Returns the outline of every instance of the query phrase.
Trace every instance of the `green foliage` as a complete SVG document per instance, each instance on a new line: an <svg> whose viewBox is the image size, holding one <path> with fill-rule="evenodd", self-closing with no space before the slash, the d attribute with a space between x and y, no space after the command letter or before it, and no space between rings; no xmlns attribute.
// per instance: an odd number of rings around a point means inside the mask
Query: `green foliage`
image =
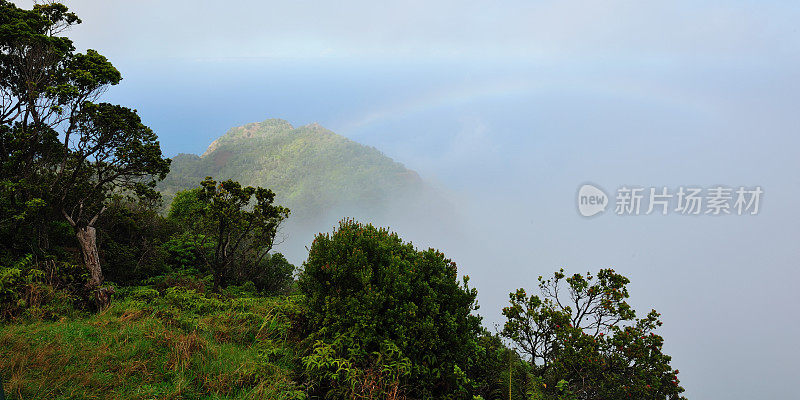
<svg viewBox="0 0 800 400"><path fill-rule="evenodd" d="M153 288L145 286L138 286L136 287L128 288L126 291L126 297L131 299L138 300L146 302L150 302L159 299L160 295L159 291Z"/></svg>
<svg viewBox="0 0 800 400"><path fill-rule="evenodd" d="M275 195L271 190L262 188L243 187L237 182L229 180L218 183L208 176L198 189L181 196L168 215L180 224L184 224L197 248L210 250L198 252L205 265L213 274L215 291L227 285L228 280L244 273L243 270L260 267L272 247L278 226L290 214L288 209L273 204Z"/></svg>
<svg viewBox="0 0 800 400"><path fill-rule="evenodd" d="M510 398L514 400L529 400L529 390L533 384L533 379L530 366L513 350L506 347L502 342L499 336L483 332L477 339L477 350L472 356L471 366L467 373L471 380L476 394L487 400L506 400Z"/></svg>
<svg viewBox="0 0 800 400"><path fill-rule="evenodd" d="M127 285L134 285L149 277L166 273L175 268L184 268L183 264L177 263L173 256L170 237L176 231L175 227L146 203L127 201L121 198L114 198L98 221L98 238L102 261L105 265L104 274L106 278L118 284Z"/></svg>
<svg viewBox="0 0 800 400"><path fill-rule="evenodd" d="M210 292L212 285L212 279L211 275L205 275L199 274L195 271L191 270L177 270L166 274L155 276L145 279L142 284L150 285L162 292L172 287L181 287L187 289L191 289L201 293Z"/></svg>
<svg viewBox="0 0 800 400"><path fill-rule="evenodd" d="M254 289L263 294L269 294L273 295L282 294L287 294L293 289L295 266L288 262L284 256L280 253L266 254L260 263L244 263L233 271L232 280L234 282L246 283L251 282Z"/></svg>
<svg viewBox="0 0 800 400"><path fill-rule="evenodd" d="M523 288L511 294L511 305L502 310L507 319L502 333L516 344L529 358L543 385L536 390L542 398L617 399L631 398L642 399L682 399L683 388L679 386L677 374L670 366L671 357L662 353L663 338L653 332L661 323L655 310L637 320L635 312L626 301L629 296L627 289L628 279L610 269L603 269L596 276L577 274L567 277L561 269L550 279L539 278L542 297L535 295L527 296Z"/></svg>
<svg viewBox="0 0 800 400"><path fill-rule="evenodd" d="M197 272L199 271L206 272L203 263L203 255L200 253L210 251L213 247L210 242L205 248L200 248L198 244L191 235L183 232L172 237L160 246L166 254L166 263L174 270L188 270Z"/></svg>
<svg viewBox="0 0 800 400"><path fill-rule="evenodd" d="M74 315L81 302L81 297L86 295L81 286L86 277L79 267L67 264L62 264L49 260L39 263L35 261L33 255L29 254L21 258L10 267L0 266L0 320L23 319L57 319L62 317Z"/></svg>
<svg viewBox="0 0 800 400"><path fill-rule="evenodd" d="M24 294L29 286L42 280L44 273L42 270L28 268L32 260L32 255L28 256L18 261L13 267L0 269L0 303L3 309L3 316L8 316L18 309L23 308L27 305Z"/></svg>
<svg viewBox="0 0 800 400"><path fill-rule="evenodd" d="M62 72L74 48L70 39L53 34L81 21L61 4L36 5L30 10L20 9L10 2L3 0L0 4L0 88L4 98L0 109L0 198L0 245L7 253L3 255L13 259L28 253L43 257L50 244L48 220L52 218L52 209L49 201L52 187L47 184L47 174L42 173L63 151L57 133L47 125L51 106L61 107L53 95L42 96L66 84Z"/></svg>
<svg viewBox="0 0 800 400"><path fill-rule="evenodd" d="M186 190L176 193L168 211L168 218L180 226L186 228L192 227L196 222L197 217L201 215L205 212L205 205L200 199L200 195L202 191L201 187Z"/></svg>
<svg viewBox="0 0 800 400"><path fill-rule="evenodd" d="M155 133L142 123L135 110L107 103L94 103L107 88L120 82L121 74L106 58L94 50L77 53L70 39L60 35L69 27L82 22L62 4L48 3L24 10L5 0L0 0L0 89L3 99L0 109L0 171L0 237L24 240L29 249L21 249L11 244L8 249L15 257L29 251L39 257L50 256L52 221L57 216L72 225L94 288L99 286L103 279L97 248L94 224L116 195L152 201L159 197L154 189L156 181L166 176L170 161L163 156Z"/></svg>
<svg viewBox="0 0 800 400"><path fill-rule="evenodd" d="M113 195L123 193L137 199L158 199L158 194L153 190L157 180L164 178L169 170L170 160L162 157L160 145L154 132L143 124L135 111L125 107L104 103L95 104L87 103L82 105L75 124L75 132L67 132L77 136L77 145L68 152L70 158L65 161L54 186L59 197L55 200L71 224L78 226L92 225L92 220L106 209Z"/></svg>
<svg viewBox="0 0 800 400"><path fill-rule="evenodd" d="M311 389L316 389L313 385L322 385L327 384L331 386L326 394L327 398L376 399L389 398L396 398L404 396L405 388L402 383L411 373L412 361L405 357L396 345L388 341L382 343L379 351L375 351L370 354L366 353L361 346L349 347L353 345L342 337L330 344L320 341L315 342L311 354L302 359L306 373L314 379ZM369 359L372 363L366 366L362 365L364 359ZM347 354L340 358L341 354Z"/></svg>
<svg viewBox="0 0 800 400"><path fill-rule="evenodd" d="M410 243L404 243L395 233L344 219L335 232L316 236L299 280L299 288L305 296L308 312L309 340L322 342L314 347L334 350L333 360L345 360L357 371L368 371L377 367L375 354L382 354L389 344L398 348L396 360L409 359L412 371L399 379L398 388L412 397L468 398L469 385L462 371L470 367L471 356L477 349L475 339L480 329L480 319L474 315L476 291L467 287L465 276L463 286L458 283L456 265L436 250L417 251ZM319 394L338 393L352 386L343 386L328 374L317 374L313 368L306 371Z"/></svg>
<svg viewBox="0 0 800 400"><path fill-rule="evenodd" d="M272 119L233 128L214 142L202 156L180 154L173 159L170 175L158 185L167 203L180 191L192 188L206 176L214 176L221 180L232 179L246 185L272 188L276 194L276 202L291 208L294 221L308 221L344 207L366 210L383 210L390 201L409 195L417 196L426 191L426 187L416 174L373 148L359 144L315 124L295 128L284 120Z"/></svg>

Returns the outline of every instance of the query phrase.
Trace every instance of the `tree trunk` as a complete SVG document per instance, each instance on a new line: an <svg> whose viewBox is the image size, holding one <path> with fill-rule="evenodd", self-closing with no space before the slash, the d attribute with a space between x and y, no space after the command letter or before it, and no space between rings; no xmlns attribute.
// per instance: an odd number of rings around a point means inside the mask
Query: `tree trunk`
<svg viewBox="0 0 800 400"><path fill-rule="evenodd" d="M226 286L226 278L224 273L221 267L217 267L213 271L213 285L212 292L219 293L220 289Z"/></svg>
<svg viewBox="0 0 800 400"><path fill-rule="evenodd" d="M77 228L76 236L81 248L85 265L89 269L90 275L89 285L94 288L99 288L103 281L103 277L101 268L99 255L96 242L96 229L91 226L86 226L88 227Z"/></svg>

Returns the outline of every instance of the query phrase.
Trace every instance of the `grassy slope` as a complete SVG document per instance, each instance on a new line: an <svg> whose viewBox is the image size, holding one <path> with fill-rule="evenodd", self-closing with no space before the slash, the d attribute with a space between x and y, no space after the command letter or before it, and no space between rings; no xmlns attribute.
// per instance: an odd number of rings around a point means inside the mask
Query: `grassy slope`
<svg viewBox="0 0 800 400"><path fill-rule="evenodd" d="M148 288L137 288L100 314L51 322L27 322L2 325L0 336L0 365L7 395L13 399L252 399L260 398L279 399L303 398L303 392L291 381L290 372L295 361L293 343L289 338L291 325L288 315L298 311L294 298L240 298L225 300L205 297L190 290L173 288L162 294Z"/></svg>

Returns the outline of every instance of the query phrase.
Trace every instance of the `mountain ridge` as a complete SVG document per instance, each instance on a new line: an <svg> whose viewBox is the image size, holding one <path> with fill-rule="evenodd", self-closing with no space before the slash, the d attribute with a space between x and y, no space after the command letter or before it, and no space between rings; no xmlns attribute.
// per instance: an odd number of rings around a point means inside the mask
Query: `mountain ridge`
<svg viewBox="0 0 800 400"><path fill-rule="evenodd" d="M276 192L276 203L288 206L293 212L293 218L308 219L338 207L366 209L376 211L392 199L410 191L428 191L427 186L416 172L387 156L374 147L364 145L337 134L315 122L297 127L282 119L268 119L231 128L225 134L213 141L202 155L183 153L174 156L170 174L158 185L167 206L178 191L196 187L205 176L211 176L218 180L233 179L246 185L266 187Z"/></svg>

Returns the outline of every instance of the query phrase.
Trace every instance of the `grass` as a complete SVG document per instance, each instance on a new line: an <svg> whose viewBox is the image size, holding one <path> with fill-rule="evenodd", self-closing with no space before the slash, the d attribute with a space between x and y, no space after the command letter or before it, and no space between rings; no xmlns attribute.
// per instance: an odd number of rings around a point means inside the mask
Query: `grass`
<svg viewBox="0 0 800 400"><path fill-rule="evenodd" d="M124 289L123 296L102 313L52 321L24 321L0 325L0 370L8 398L14 399L303 399L306 393L291 379L296 349L291 337L292 323L290 318L299 308L294 297L261 298L257 297L226 299L206 296L188 289L171 288L162 293L146 287Z"/></svg>

